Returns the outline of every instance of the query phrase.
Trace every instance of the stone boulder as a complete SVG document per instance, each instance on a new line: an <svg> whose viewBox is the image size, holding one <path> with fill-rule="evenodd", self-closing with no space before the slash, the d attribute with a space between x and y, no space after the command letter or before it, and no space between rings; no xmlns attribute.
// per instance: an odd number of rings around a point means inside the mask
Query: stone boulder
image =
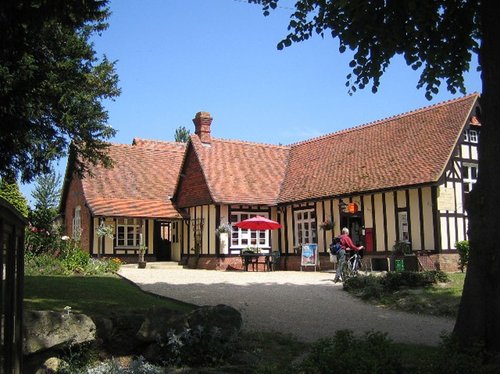
<svg viewBox="0 0 500 374"><path fill-rule="evenodd" d="M23 351L25 355L36 353L55 348L94 341L96 336L96 327L91 318L83 314L48 311L25 311L23 325Z"/></svg>
<svg viewBox="0 0 500 374"><path fill-rule="evenodd" d="M158 337L165 336L168 331L171 330L178 332L187 326L185 322L185 315L179 312L163 308L152 308L147 311L144 321L136 335L138 339L144 342L157 342Z"/></svg>
<svg viewBox="0 0 500 374"><path fill-rule="evenodd" d="M186 322L189 328L194 328L197 326L202 326L205 328L218 327L221 331L223 341L224 340L231 340L237 337L240 331L242 324L242 320L241 313L233 307L220 304L216 306L203 306L193 311L186 316Z"/></svg>

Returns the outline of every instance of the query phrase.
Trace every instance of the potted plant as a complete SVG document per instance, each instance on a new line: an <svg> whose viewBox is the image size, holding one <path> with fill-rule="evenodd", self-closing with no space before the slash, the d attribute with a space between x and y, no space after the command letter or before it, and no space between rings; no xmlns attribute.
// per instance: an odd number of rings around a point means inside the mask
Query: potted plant
<svg viewBox="0 0 500 374"><path fill-rule="evenodd" d="M411 249L411 243L408 241L402 240L404 241L396 241L392 249L394 265L393 268L398 271L405 270L417 270L416 259L411 259L406 256L415 257Z"/></svg>
<svg viewBox="0 0 500 374"><path fill-rule="evenodd" d="M220 236L219 237L220 243L220 254L228 254L229 246L229 235L232 231L232 227L230 223L226 222L227 223L222 223L217 227L216 231L216 235Z"/></svg>
<svg viewBox="0 0 500 374"><path fill-rule="evenodd" d="M147 250L147 246L143 245L140 245L139 248L139 255L138 268L140 268L142 269L146 268L145 254Z"/></svg>
<svg viewBox="0 0 500 374"><path fill-rule="evenodd" d="M188 257L187 264L188 268L191 268L196 269L201 254L201 250L199 242L195 242L193 247L189 250L194 253L194 256L190 254Z"/></svg>
<svg viewBox="0 0 500 374"><path fill-rule="evenodd" d="M319 224L320 229L325 230L332 230L334 227L334 223L332 219L328 219Z"/></svg>
<svg viewBox="0 0 500 374"><path fill-rule="evenodd" d="M393 247L393 251L394 255L397 255L401 256L403 255L412 254L411 245L412 244L408 241L396 241L396 242Z"/></svg>

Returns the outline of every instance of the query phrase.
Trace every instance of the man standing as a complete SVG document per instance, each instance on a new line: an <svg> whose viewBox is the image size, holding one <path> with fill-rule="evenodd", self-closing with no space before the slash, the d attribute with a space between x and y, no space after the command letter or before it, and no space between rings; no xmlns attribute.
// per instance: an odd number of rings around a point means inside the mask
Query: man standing
<svg viewBox="0 0 500 374"><path fill-rule="evenodd" d="M356 252L363 249L363 246L355 246L352 240L349 236L349 229L345 227L342 229L342 233L340 237L340 242L341 248L337 254L337 260L338 258L336 273L334 280L335 284L339 281L342 276L341 271L342 273L342 268L346 260L346 250L355 250Z"/></svg>

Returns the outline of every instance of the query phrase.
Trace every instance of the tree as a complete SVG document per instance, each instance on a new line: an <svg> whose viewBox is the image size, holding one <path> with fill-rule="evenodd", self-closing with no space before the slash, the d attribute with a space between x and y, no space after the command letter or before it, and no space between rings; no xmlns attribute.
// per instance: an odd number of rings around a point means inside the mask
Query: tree
<svg viewBox="0 0 500 374"><path fill-rule="evenodd" d="M26 199L21 192L18 185L15 181L2 178L0 181L0 197L4 198L8 202L16 208L21 214L23 216L27 218L28 217L29 209L28 204Z"/></svg>
<svg viewBox="0 0 500 374"><path fill-rule="evenodd" d="M89 38L94 34L102 32L108 25L104 22L108 16L107 0L70 0L66 1L7 0L0 2L0 119L1 127L0 135L0 176L21 177L22 182L30 182L38 175L49 172L51 162L65 155L71 142L77 155L76 171L81 174L90 171L98 162L110 167L111 160L106 153L108 144L105 140L115 135L115 130L106 124L108 116L101 103L103 99L112 99L119 94L114 64L105 58L98 59Z"/></svg>
<svg viewBox="0 0 500 374"><path fill-rule="evenodd" d="M277 45L278 50L306 40L317 34L323 36L329 34L340 41L339 52L344 53L348 48L353 51L353 58L350 64L352 71L346 78L350 93L364 88L371 83L372 91L376 93L382 75L395 55L402 55L409 66L422 72L417 87L424 87L427 99L437 92L443 80L450 92L465 92L463 73L469 70L472 56L477 53L481 71L482 87L481 102L481 139L479 147L479 174L477 182L470 196L470 203L468 208L470 255L463 293L454 332L461 346L466 347L478 342L484 345L487 350L498 353L500 348L500 254L495 234L500 226L500 200L498 194L500 190L500 164L497 160L500 150L500 127L497 123L500 117L500 24L497 20L498 9L496 1L490 0L418 0L396 1L370 0L298 0L289 23L290 33ZM278 5L279 0L261 0L265 16Z"/></svg>
<svg viewBox="0 0 500 374"><path fill-rule="evenodd" d="M176 129L175 134L175 140L176 142L180 142L187 143L189 139L190 133L190 132L187 128L183 126L180 126Z"/></svg>
<svg viewBox="0 0 500 374"><path fill-rule="evenodd" d="M53 171L41 176L36 179L36 184L32 193L32 197L34 200L34 208L30 213L30 221L33 226L39 229L50 231L54 220L58 213L58 207L61 191L61 176Z"/></svg>

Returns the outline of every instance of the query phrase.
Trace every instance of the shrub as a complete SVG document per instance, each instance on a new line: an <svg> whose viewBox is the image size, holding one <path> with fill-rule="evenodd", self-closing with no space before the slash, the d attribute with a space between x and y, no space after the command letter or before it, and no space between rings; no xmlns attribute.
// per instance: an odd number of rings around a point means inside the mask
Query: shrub
<svg viewBox="0 0 500 374"><path fill-rule="evenodd" d="M312 345L311 352L302 363L298 364L295 372L306 373L337 373L341 374L346 373L384 373L386 374L402 372L402 364L398 348L392 342L385 333L371 331L366 333L363 338L356 338L351 330L341 330L336 332L333 338L320 339Z"/></svg>
<svg viewBox="0 0 500 374"><path fill-rule="evenodd" d="M70 240L66 240L63 247L51 253L46 252L38 254L30 251L25 251L25 275L72 275L76 274L87 275L100 275L117 271L122 263L119 259L115 258L111 259L107 258L96 259L91 257L88 253L82 251L77 242Z"/></svg>
<svg viewBox="0 0 500 374"><path fill-rule="evenodd" d="M63 243L62 243L60 227L55 227L51 230L40 229L30 225L27 228L25 234L25 246L26 250L37 254L41 253L50 252L52 253L56 251L61 247Z"/></svg>
<svg viewBox="0 0 500 374"><path fill-rule="evenodd" d="M214 326L209 329L199 325L192 329L186 328L181 333L176 333L172 329L163 337L159 340L159 344L162 348L164 356L164 362L170 365L174 365L179 366L183 365L194 366L213 366L221 363L235 351L235 342L224 338L219 328Z"/></svg>
<svg viewBox="0 0 500 374"><path fill-rule="evenodd" d="M469 257L469 243L466 239L465 241L460 241L456 243L455 244L455 248L456 246L459 256L459 267L461 271L462 272L463 272L465 267L468 265Z"/></svg>
<svg viewBox="0 0 500 374"><path fill-rule="evenodd" d="M482 345L474 345L465 349L460 348L457 340L452 337L447 335L442 335L437 358L432 363L431 373L440 374L462 373L467 374L489 374L498 373L500 369L498 363L493 361Z"/></svg>
<svg viewBox="0 0 500 374"><path fill-rule="evenodd" d="M364 300L374 299L378 299L382 297L384 293L384 289L380 277L370 275L364 276L352 277L346 280L344 284L344 290L348 291L353 293Z"/></svg>
<svg viewBox="0 0 500 374"><path fill-rule="evenodd" d="M391 292L399 290L402 288L412 288L427 287L438 282L448 281L447 275L441 271L427 271L423 272L404 271L400 272L388 272L382 280L385 291Z"/></svg>

